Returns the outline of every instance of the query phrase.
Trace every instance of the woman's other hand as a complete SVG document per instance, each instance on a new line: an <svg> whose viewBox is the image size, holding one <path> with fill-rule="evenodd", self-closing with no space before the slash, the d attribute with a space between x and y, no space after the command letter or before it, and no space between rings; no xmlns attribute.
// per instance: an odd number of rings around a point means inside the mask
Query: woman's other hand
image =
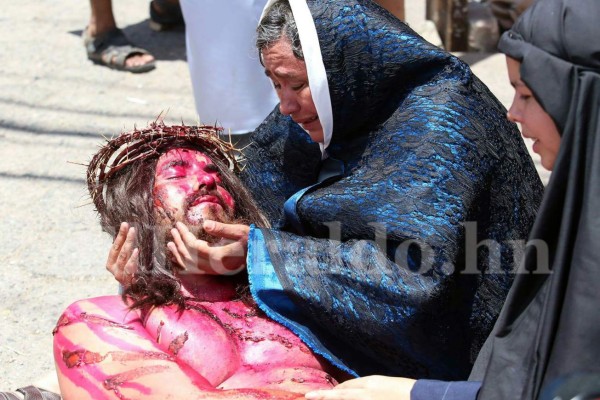
<svg viewBox="0 0 600 400"><path fill-rule="evenodd" d="M410 393L415 383L415 380L404 378L373 375L371 376L348 380L329 390L324 390L314 391L306 393L305 398L311 400L410 400Z"/></svg>
<svg viewBox="0 0 600 400"><path fill-rule="evenodd" d="M136 243L136 231L134 227L130 227L127 222L122 222L120 226L119 231L110 249L106 264L106 268L122 286L129 286L138 267L139 248L135 247Z"/></svg>

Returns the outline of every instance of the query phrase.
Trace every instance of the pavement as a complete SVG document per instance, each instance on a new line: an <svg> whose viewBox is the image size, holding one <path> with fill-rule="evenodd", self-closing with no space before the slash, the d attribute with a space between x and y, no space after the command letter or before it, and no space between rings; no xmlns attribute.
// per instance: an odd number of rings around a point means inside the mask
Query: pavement
<svg viewBox="0 0 600 400"><path fill-rule="evenodd" d="M73 0L56 0L49 2L23 0L4 4L0 22L0 326L0 390L13 390L53 375L52 330L62 310L76 299L117 293L117 284L103 266L111 240L100 229L86 190L84 164L88 162L104 138L151 122L162 112L167 112L166 123L198 123L186 62L183 30L156 33L148 28L148 0L131 0L114 4L117 22L131 40L153 53L157 59L157 69L149 73L136 75L97 66L87 60L80 35L89 17L89 2ZM511 104L512 89L507 82L503 55L470 53L461 55L505 105Z"/></svg>

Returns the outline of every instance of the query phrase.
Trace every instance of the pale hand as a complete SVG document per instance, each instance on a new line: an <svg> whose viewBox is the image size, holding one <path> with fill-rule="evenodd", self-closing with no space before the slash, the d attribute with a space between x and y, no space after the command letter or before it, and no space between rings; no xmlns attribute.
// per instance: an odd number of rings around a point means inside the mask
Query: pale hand
<svg viewBox="0 0 600 400"><path fill-rule="evenodd" d="M345 381L332 389L309 392L305 394L305 399L314 400L410 400L410 393L415 383L415 380L404 378L374 375Z"/></svg>
<svg viewBox="0 0 600 400"><path fill-rule="evenodd" d="M226 224L213 221L205 221L203 225L204 231L208 234L220 238L215 244L199 239L183 224L178 222L172 230L173 241L166 245L176 261L184 270L177 273L182 274L233 275L245 269L249 226L240 224Z"/></svg>
<svg viewBox="0 0 600 400"><path fill-rule="evenodd" d="M134 227L130 227L127 222L121 223L119 231L111 247L106 264L106 268L115 278L121 285L126 286L130 285L137 270L138 266L139 249L135 246L136 238L136 232Z"/></svg>

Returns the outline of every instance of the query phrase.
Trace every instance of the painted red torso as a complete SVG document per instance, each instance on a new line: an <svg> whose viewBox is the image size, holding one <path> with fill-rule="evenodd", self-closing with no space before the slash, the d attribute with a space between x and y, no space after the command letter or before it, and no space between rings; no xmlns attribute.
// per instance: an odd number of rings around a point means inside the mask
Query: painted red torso
<svg viewBox="0 0 600 400"><path fill-rule="evenodd" d="M181 312L174 306L158 307L149 311L129 310L119 296L107 296L78 301L67 308L59 320L54 331L54 354L63 398L123 399L147 398L225 398L230 399L261 398L294 399L311 390L333 387L337 382L325 371L324 365L301 340L285 327L267 318L255 305L236 300L233 285L209 283L192 287L192 292L184 291L195 300L188 300L185 309ZM194 293L203 293L201 300Z"/></svg>
<svg viewBox="0 0 600 400"><path fill-rule="evenodd" d="M171 353L175 352L178 359L184 362L208 380L211 385L221 389L256 387L291 390L295 388L305 391L309 388L320 388L331 387L333 383L332 378L324 372L318 360L303 342L285 327L268 319L253 306L249 306L240 301L230 301L209 303L190 301L186 310L179 314L174 307L165 307L152 311L145 321L147 331L163 350Z"/></svg>

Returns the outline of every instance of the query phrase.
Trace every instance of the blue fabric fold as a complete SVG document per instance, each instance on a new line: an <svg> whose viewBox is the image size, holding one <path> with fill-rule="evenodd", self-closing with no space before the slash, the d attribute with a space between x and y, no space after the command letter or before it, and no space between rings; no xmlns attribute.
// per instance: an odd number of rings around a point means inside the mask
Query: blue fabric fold
<svg viewBox="0 0 600 400"><path fill-rule="evenodd" d="M342 161L331 158L326 159L322 162L318 177L318 182L303 189L298 191L285 201L284 206L284 226L294 231L299 234L306 234L304 227L300 220L297 207L299 202L305 194L321 185L341 178L344 174L345 169Z"/></svg>
<svg viewBox="0 0 600 400"><path fill-rule="evenodd" d="M354 376L359 376L325 347L315 333L316 327L311 321L303 317L301 312L285 293L272 264L261 230L252 225L249 234L247 259L251 293L260 309L272 319L286 327L296 334L311 350L324 358L337 368Z"/></svg>

